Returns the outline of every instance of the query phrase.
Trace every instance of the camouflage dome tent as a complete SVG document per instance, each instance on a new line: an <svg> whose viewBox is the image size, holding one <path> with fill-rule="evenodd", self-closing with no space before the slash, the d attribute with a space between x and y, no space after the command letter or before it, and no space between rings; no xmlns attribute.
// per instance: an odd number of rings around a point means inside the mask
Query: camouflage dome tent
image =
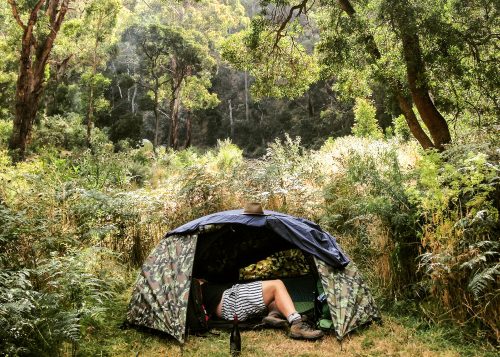
<svg viewBox="0 0 500 357"><path fill-rule="evenodd" d="M186 336L186 317L189 293L192 277L203 278L215 282L237 282L239 277L239 269L261 260L277 252L297 248L310 258L312 274L320 281L325 292L332 320L331 328L340 340L348 333L360 326L380 318L375 304L370 292L355 266L342 251L333 237L311 221L272 211L265 211L263 215L247 215L241 210L231 210L208 215L190 222L169 232L152 252L143 264L134 289L127 313L127 322L133 325L142 326L166 332L183 344Z"/></svg>

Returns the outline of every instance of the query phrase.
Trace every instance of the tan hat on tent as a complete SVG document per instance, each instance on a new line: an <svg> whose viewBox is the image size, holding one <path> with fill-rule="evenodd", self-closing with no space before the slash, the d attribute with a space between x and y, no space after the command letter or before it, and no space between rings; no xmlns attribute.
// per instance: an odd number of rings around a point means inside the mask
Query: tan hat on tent
<svg viewBox="0 0 500 357"><path fill-rule="evenodd" d="M260 202L248 202L247 204L246 202L244 209L243 214L252 215L265 215L262 206Z"/></svg>

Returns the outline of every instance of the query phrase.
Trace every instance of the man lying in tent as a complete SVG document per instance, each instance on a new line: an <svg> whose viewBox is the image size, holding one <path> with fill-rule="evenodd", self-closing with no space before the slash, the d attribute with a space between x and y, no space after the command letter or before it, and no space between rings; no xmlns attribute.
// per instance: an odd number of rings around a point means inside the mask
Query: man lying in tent
<svg viewBox="0 0 500 357"><path fill-rule="evenodd" d="M302 320L301 316L296 310L293 302L284 284L281 280L276 280L256 281L251 283L230 285L226 284L216 284L210 283L204 280L200 280L201 287L204 305L209 315L228 320L233 320L233 316L236 315L239 321L244 321L251 317L262 313L268 310L268 314L262 321L272 326L280 328L285 327L289 324L290 328L289 337L296 339L316 340L324 336L323 332L312 328ZM286 316L286 320L282 317Z"/></svg>
<svg viewBox="0 0 500 357"><path fill-rule="evenodd" d="M166 332L181 343L185 342L187 333L196 331L198 322L203 331L209 326L201 326L207 322L205 312L200 310L203 291L199 285L194 289L193 276L207 278L212 282L236 282L239 277L239 269L277 251L294 248L313 257L312 272L316 271L320 280L316 287L317 292L322 290L326 299L325 317L319 320L321 328L332 331L340 341L350 332L380 318L377 307L368 287L355 265L342 250L334 237L309 220L274 211L264 211L259 202L246 204L245 208L214 213L196 219L168 232L144 262L139 273L131 298L126 317L126 324ZM218 287L209 283L204 287L206 303L213 315L230 320L236 311L240 320L248 319L246 313L261 312L270 309L270 314L265 318L265 322L278 326L291 324L291 337L313 339L322 337L322 332L309 328L296 312L299 300L292 302L289 292L295 292L291 287L288 292L281 281L274 280L233 286L229 285Z"/></svg>

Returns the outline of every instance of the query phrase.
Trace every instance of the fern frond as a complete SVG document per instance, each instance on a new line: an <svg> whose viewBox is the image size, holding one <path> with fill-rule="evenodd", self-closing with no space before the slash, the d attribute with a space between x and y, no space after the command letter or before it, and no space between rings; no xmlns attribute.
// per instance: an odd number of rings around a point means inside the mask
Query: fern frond
<svg viewBox="0 0 500 357"><path fill-rule="evenodd" d="M469 290L473 292L475 299L480 299L484 295L486 290L498 281L500 276L500 263L496 263L496 264L475 274L470 281L468 285Z"/></svg>

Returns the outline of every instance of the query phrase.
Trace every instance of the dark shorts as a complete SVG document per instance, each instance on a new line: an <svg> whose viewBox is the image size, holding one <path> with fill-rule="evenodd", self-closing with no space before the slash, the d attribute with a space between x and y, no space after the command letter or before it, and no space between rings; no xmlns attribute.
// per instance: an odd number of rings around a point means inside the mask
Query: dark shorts
<svg viewBox="0 0 500 357"><path fill-rule="evenodd" d="M239 321L243 321L253 316L263 313L267 309L263 299L262 282L260 281L244 284L236 284L224 291L222 298L222 318L228 320L232 320L235 313Z"/></svg>

